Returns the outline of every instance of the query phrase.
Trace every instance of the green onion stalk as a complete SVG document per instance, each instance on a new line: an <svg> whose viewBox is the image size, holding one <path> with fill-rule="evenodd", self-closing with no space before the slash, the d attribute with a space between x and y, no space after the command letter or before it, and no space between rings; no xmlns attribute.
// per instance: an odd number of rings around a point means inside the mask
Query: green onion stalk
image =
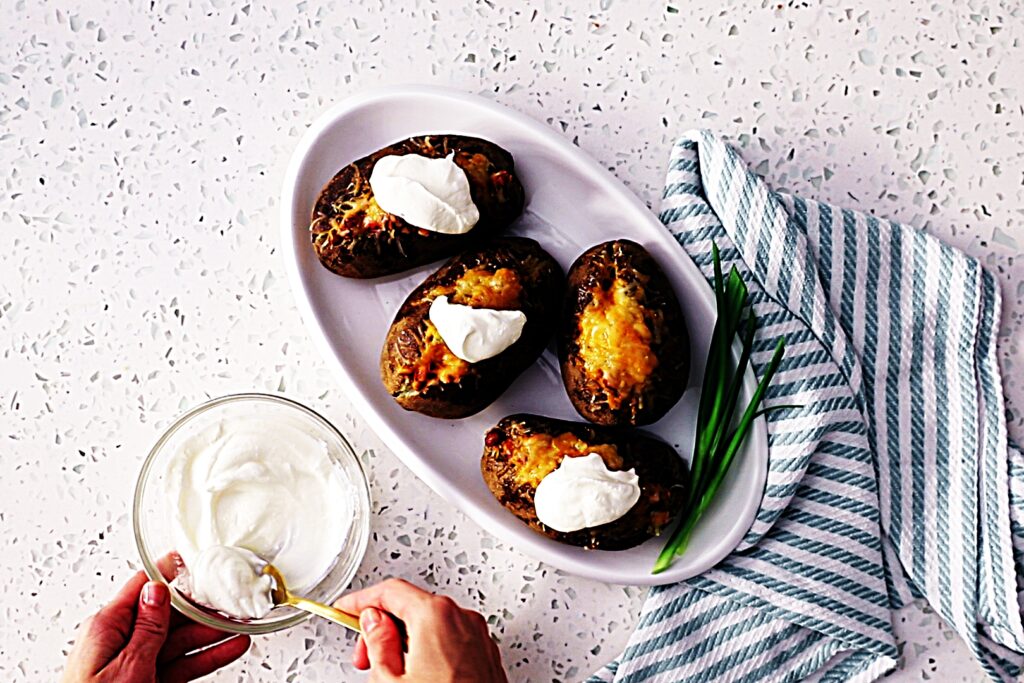
<svg viewBox="0 0 1024 683"><path fill-rule="evenodd" d="M724 278L718 246L713 244L714 290L718 314L709 349L698 409L693 456L690 465L690 483L685 496L684 511L677 526L668 539L655 564L652 573L660 573L670 566L674 559L685 552L694 529L714 498L759 412L758 408L784 354L784 341L780 339L750 402L743 411L735 428L733 424L745 372L748 365L757 322L749 303L747 286L734 266ZM733 364L733 343L737 336L742 341L739 362Z"/></svg>

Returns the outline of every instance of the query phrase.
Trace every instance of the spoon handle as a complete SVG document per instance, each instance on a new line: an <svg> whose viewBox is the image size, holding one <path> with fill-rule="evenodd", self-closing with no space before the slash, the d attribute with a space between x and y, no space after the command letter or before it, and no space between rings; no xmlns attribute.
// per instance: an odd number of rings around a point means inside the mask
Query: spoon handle
<svg viewBox="0 0 1024 683"><path fill-rule="evenodd" d="M359 625L359 620L357 616L350 613L339 610L333 607L300 597L290 596L287 603L291 606L306 611L344 626L358 633L362 632Z"/></svg>

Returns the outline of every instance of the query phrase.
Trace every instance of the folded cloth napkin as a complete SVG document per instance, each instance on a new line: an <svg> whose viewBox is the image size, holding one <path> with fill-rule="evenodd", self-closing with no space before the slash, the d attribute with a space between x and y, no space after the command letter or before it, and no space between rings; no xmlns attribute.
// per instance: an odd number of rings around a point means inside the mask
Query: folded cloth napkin
<svg viewBox="0 0 1024 683"><path fill-rule="evenodd" d="M769 468L765 493L756 521L736 551L714 569L685 582L651 590L626 650L590 681L870 681L896 667L898 654L893 631L893 610L921 597L962 637L992 680L1014 680L1024 664L1024 634L1018 602L1017 576L1024 571L1024 454L1007 439L1001 382L995 346L1001 304L997 282L974 260L914 228L770 190L729 145L705 130L686 134L673 148L660 218L711 281L713 240L721 247L724 269L735 264L748 283L759 322L752 361L760 375L779 337L786 338L786 356L767 394L765 406L801 405L768 414Z"/></svg>

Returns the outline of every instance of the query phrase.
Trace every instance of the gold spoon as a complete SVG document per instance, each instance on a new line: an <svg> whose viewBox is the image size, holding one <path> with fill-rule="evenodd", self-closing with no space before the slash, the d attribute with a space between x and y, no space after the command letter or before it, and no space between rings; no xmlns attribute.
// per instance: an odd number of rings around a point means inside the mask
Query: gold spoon
<svg viewBox="0 0 1024 683"><path fill-rule="evenodd" d="M344 626L358 633L362 633L358 616L290 593L281 574L273 565L269 563L263 566L261 573L270 576L273 582L271 596L275 606L282 605L288 605L308 612Z"/></svg>

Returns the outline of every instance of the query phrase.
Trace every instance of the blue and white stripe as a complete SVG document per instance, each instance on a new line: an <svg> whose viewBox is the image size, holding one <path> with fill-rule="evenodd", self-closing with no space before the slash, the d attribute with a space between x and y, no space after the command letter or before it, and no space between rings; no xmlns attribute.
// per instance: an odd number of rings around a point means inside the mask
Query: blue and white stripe
<svg viewBox="0 0 1024 683"><path fill-rule="evenodd" d="M966 642L992 680L1013 680L1024 666L1024 634L1017 598L1017 578L1024 566L1024 454L1008 442L995 342L1001 302L996 282L976 261L917 230L870 216L772 191L748 169L734 149L705 130L686 134L673 148L660 217L710 281L712 241L720 245L724 267L736 266L747 280L759 324L752 361L760 374L778 338L786 338L787 356L766 396L765 405L803 405L768 415L770 457L767 487L758 517L736 552L709 572L685 582L652 590L627 649L591 681L869 681L897 665L891 610L922 596Z"/></svg>

